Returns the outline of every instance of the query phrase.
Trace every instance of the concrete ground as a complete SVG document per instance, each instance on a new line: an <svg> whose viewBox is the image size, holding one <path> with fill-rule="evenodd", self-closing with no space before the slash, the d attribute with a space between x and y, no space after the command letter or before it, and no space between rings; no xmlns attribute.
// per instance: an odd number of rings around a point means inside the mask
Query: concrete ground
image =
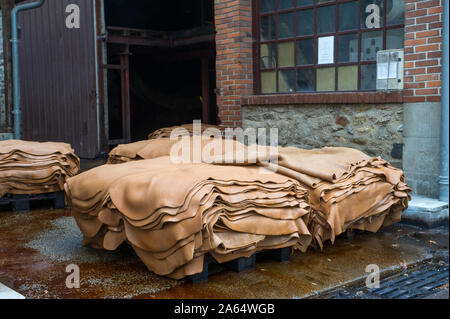
<svg viewBox="0 0 450 319"><path fill-rule="evenodd" d="M448 228L444 227L430 230L426 230L402 224L394 225L376 234L366 233L357 234L354 240L349 240L344 237L337 238L335 245L327 244L323 252L311 249L306 253L295 252L288 264L265 260L257 260L255 272L237 273L224 269L217 264L207 283L195 285L182 281L171 280L150 273L127 245L121 246L119 250L114 252L98 251L81 246L81 234L69 210L34 210L28 213L14 213L0 210L0 282L28 298L247 298L300 298L313 295L329 289L363 279L369 274L365 272L367 265L374 264L379 266L383 276L390 273L405 271L409 267L425 261L432 262L436 256L448 256ZM67 276L66 267L71 264L80 266L81 289L68 289L65 284Z"/></svg>

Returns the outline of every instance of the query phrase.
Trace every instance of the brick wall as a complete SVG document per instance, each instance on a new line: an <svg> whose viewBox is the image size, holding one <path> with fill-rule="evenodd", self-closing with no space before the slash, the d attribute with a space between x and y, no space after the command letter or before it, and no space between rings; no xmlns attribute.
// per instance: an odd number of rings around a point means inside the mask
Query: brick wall
<svg viewBox="0 0 450 319"><path fill-rule="evenodd" d="M221 125L227 127L242 127L241 95L249 95L253 93L252 52L252 17L251 0L215 0L216 45L217 55L216 69L217 75L217 101Z"/></svg>
<svg viewBox="0 0 450 319"><path fill-rule="evenodd" d="M408 103L423 102L439 102L441 98L441 82L442 30L443 8L443 0L405 0L405 79L404 102Z"/></svg>
<svg viewBox="0 0 450 319"><path fill-rule="evenodd" d="M249 102L244 96L251 96L253 92L252 45L252 0L215 0L215 13L217 37L217 60L216 64L217 76L217 102L222 126L242 126L242 101L246 104L255 104L252 96ZM403 102L407 103L424 102L439 102L441 98L441 76L442 36L443 0L405 0L405 84ZM312 95L314 102L323 102L320 92ZM277 97L275 105L285 101L277 101L287 97ZM396 102L401 102L398 98Z"/></svg>

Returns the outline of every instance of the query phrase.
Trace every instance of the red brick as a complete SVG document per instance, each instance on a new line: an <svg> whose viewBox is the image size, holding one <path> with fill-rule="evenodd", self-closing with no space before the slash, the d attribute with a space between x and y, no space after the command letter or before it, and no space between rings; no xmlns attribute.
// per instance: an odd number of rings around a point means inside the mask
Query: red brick
<svg viewBox="0 0 450 319"><path fill-rule="evenodd" d="M426 54L424 53L419 53L417 54L405 54L405 61L421 60L426 58Z"/></svg>
<svg viewBox="0 0 450 319"><path fill-rule="evenodd" d="M429 8L428 12L430 13L428 14L442 13L443 11L443 7L441 6L439 7L437 7Z"/></svg>
<svg viewBox="0 0 450 319"><path fill-rule="evenodd" d="M416 67L431 66L439 65L438 64L438 60L425 60L421 61L416 61L415 64Z"/></svg>
<svg viewBox="0 0 450 319"><path fill-rule="evenodd" d="M439 22L440 20L440 15L436 14L437 15L430 15L425 17L417 18L416 20L416 24L428 23L433 22Z"/></svg>
<svg viewBox="0 0 450 319"><path fill-rule="evenodd" d="M426 98L424 97L419 97L413 96L415 97L404 97L403 101L406 103L414 103L425 102L426 100Z"/></svg>
<svg viewBox="0 0 450 319"><path fill-rule="evenodd" d="M432 38L428 38L428 43L442 43L442 37L430 37Z"/></svg>
<svg viewBox="0 0 450 319"><path fill-rule="evenodd" d="M405 12L405 17L408 18L414 17L423 16L427 15L427 9L420 9L422 10L417 10Z"/></svg>
<svg viewBox="0 0 450 319"><path fill-rule="evenodd" d="M435 87L439 87L438 88L442 86L442 85L441 81L430 81L428 82L427 83L427 88Z"/></svg>
<svg viewBox="0 0 450 319"><path fill-rule="evenodd" d="M434 0L432 1L426 1L420 2L416 4L417 9L420 9L433 7L440 6L440 0Z"/></svg>
<svg viewBox="0 0 450 319"><path fill-rule="evenodd" d="M425 52L439 50L439 45L437 44L429 44L431 45L416 46L415 48L415 52L419 53L421 52Z"/></svg>
<svg viewBox="0 0 450 319"><path fill-rule="evenodd" d="M442 56L442 52L440 51L436 51L432 52L428 52L427 55L428 58L441 58Z"/></svg>
<svg viewBox="0 0 450 319"><path fill-rule="evenodd" d="M442 68L440 67L429 67L427 68L427 72L428 74L435 73L440 73L442 72Z"/></svg>
<svg viewBox="0 0 450 319"><path fill-rule="evenodd" d="M438 80L439 78L439 74L427 74L425 75L417 75L415 76L415 80L419 82L422 81Z"/></svg>
<svg viewBox="0 0 450 319"><path fill-rule="evenodd" d="M406 74L409 75L424 74L426 70L425 68L416 68L414 69L410 69L406 70Z"/></svg>
<svg viewBox="0 0 450 319"><path fill-rule="evenodd" d="M432 89L419 89L415 90L415 94L418 95L431 95L438 94L438 90L434 88Z"/></svg>
<svg viewBox="0 0 450 319"><path fill-rule="evenodd" d="M437 30L430 30L426 31L416 32L416 38L420 38L427 37L437 36L439 35L439 31Z"/></svg>
<svg viewBox="0 0 450 319"><path fill-rule="evenodd" d="M427 30L427 25L425 24L423 24L421 25L406 26L405 28L405 32L407 33L420 31Z"/></svg>
<svg viewBox="0 0 450 319"><path fill-rule="evenodd" d="M426 101L429 102L441 102L441 96L428 96L427 98L426 96Z"/></svg>
<svg viewBox="0 0 450 319"><path fill-rule="evenodd" d="M413 46L425 44L427 43L427 39L425 38L420 38L422 39L406 40L404 44L406 45L404 46Z"/></svg>
<svg viewBox="0 0 450 319"><path fill-rule="evenodd" d="M425 82L416 82L414 83L405 83L404 86L405 89L422 88L425 88Z"/></svg>
<svg viewBox="0 0 450 319"><path fill-rule="evenodd" d="M435 23L431 23L428 25L428 29L430 30L434 29L438 29L442 28L442 22L437 22Z"/></svg>

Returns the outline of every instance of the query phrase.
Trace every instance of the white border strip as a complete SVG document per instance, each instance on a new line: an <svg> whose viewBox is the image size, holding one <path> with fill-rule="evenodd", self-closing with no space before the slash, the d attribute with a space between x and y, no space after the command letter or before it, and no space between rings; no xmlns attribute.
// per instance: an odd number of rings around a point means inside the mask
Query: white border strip
<svg viewBox="0 0 450 319"><path fill-rule="evenodd" d="M24 299L26 298L22 295L0 283L0 300L5 299Z"/></svg>

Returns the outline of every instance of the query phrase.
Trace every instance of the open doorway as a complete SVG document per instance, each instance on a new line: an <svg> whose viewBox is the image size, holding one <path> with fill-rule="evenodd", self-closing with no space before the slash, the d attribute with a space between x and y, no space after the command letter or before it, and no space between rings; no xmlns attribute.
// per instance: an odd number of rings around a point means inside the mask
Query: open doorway
<svg viewBox="0 0 450 319"><path fill-rule="evenodd" d="M191 1L179 0L166 1L146 0L107 0L104 9L106 29L107 57L107 94L109 143L111 147L121 143L126 143L146 139L149 133L162 127L189 123L200 118L204 123L217 124L217 110L215 92L215 49L214 0L195 0Z"/></svg>

